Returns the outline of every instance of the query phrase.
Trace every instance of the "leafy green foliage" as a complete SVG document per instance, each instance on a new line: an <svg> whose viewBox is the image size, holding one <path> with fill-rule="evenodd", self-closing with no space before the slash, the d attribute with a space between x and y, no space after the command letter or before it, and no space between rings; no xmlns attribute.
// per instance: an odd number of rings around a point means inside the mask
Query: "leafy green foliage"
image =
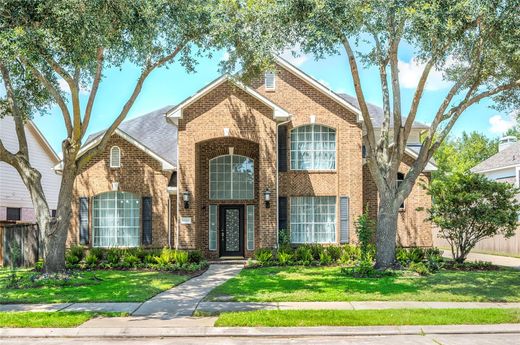
<svg viewBox="0 0 520 345"><path fill-rule="evenodd" d="M427 266L422 262L412 262L409 266L409 270L423 276L430 274L430 272Z"/></svg>
<svg viewBox="0 0 520 345"><path fill-rule="evenodd" d="M258 260L261 265L267 265L271 262L273 258L273 254L272 250L266 248L263 248L256 250L254 256L256 260Z"/></svg>
<svg viewBox="0 0 520 345"><path fill-rule="evenodd" d="M88 266L94 266L98 264L99 260L99 258L95 255L91 253L89 253L85 258L85 262L87 265Z"/></svg>
<svg viewBox="0 0 520 345"><path fill-rule="evenodd" d="M501 233L507 238L513 236L517 227L520 205L516 199L517 189L510 184L493 181L479 174L467 173L455 173L442 180L433 181L429 189L429 194L434 198L435 202L429 210L429 219L435 223L440 229L439 236L447 240L450 245L454 259L458 262L464 262L469 251L481 240Z"/></svg>
<svg viewBox="0 0 520 345"><path fill-rule="evenodd" d="M368 209L366 209L364 213L358 217L356 224L356 232L357 234L361 252L361 260L370 260L370 247L372 243L374 237L375 229L375 224L374 220L369 217Z"/></svg>
<svg viewBox="0 0 520 345"><path fill-rule="evenodd" d="M284 266L288 265L292 263L293 256L294 255L288 252L279 252L277 258L280 265Z"/></svg>
<svg viewBox="0 0 520 345"><path fill-rule="evenodd" d="M313 260L313 255L312 251L310 247L305 245L298 246L295 252L295 259L303 264L306 265L310 264Z"/></svg>

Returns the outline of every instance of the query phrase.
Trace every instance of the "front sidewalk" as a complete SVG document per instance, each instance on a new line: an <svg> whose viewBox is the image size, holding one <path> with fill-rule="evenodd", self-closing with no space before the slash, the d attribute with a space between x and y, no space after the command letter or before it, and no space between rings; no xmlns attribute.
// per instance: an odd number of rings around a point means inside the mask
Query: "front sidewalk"
<svg viewBox="0 0 520 345"><path fill-rule="evenodd" d="M452 334L520 334L520 324L499 324L495 325L466 325L426 326L380 326L358 327L235 327L186 327L143 328L134 327L118 328L60 328L56 329L42 328L22 329L18 328L0 328L0 338L93 338L133 338L184 337L276 337L351 336L415 335Z"/></svg>
<svg viewBox="0 0 520 345"><path fill-rule="evenodd" d="M520 270L520 258L505 256L494 255L478 253L469 253L466 261L486 261L498 266L508 267ZM449 248L443 248L443 256L446 258L452 258L451 252Z"/></svg>

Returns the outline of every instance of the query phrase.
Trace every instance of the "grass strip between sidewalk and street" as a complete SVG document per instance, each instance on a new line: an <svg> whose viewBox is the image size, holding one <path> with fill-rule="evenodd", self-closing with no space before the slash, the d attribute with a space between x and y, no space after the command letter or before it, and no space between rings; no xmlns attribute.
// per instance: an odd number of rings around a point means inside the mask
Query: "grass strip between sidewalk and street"
<svg viewBox="0 0 520 345"><path fill-rule="evenodd" d="M479 324L520 323L520 309L490 309L397 309L375 310L264 310L245 312L237 312L221 313L214 326L225 327L295 327L318 326L385 326L420 325L448 325Z"/></svg>
<svg viewBox="0 0 520 345"><path fill-rule="evenodd" d="M0 312L0 328L67 328L76 327L93 318L98 317L119 317L128 316L128 313L116 313L112 312L108 313L94 312Z"/></svg>

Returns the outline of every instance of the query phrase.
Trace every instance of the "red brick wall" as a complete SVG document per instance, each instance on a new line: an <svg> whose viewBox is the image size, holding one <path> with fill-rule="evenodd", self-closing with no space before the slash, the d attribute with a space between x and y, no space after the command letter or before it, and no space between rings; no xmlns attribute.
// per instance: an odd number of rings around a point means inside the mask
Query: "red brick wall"
<svg viewBox="0 0 520 345"><path fill-rule="evenodd" d="M105 151L91 160L77 177L74 186L74 202L72 206L72 214L71 227L68 238L68 245L79 243L79 213L78 209L79 203L79 197L88 197L90 218L89 225L89 239L92 244L92 203L93 197L101 193L112 191L112 182L119 182L119 192L131 192L140 198L144 196L152 196L153 207L152 224L153 228L152 239L152 247L162 247L168 245L168 202L169 196L166 189L171 172L163 172L161 163L156 160L118 135L114 135L110 140ZM118 146L121 150L121 168L110 168L110 150L112 146ZM172 209L177 209L174 202ZM171 224L173 230L176 224ZM172 217L173 222L176 219Z"/></svg>

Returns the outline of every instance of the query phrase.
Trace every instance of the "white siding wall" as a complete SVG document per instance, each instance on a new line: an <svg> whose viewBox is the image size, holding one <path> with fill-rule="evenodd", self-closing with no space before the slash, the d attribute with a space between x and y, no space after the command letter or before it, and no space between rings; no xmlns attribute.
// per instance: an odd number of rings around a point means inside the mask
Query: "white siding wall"
<svg viewBox="0 0 520 345"><path fill-rule="evenodd" d="M56 209L59 189L61 177L52 170L53 166L58 163L46 147L34 129L26 125L26 133L29 149L29 154L31 163L42 175L42 182L44 190L50 209ZM18 207L22 208L22 219L29 221L34 220L34 213L32 209L32 202L30 196L17 171L6 163L0 161L0 210L0 220L5 219L5 207ZM18 141L16 135L14 122L12 118L8 116L0 120L0 137L4 145L9 151L14 152L18 151Z"/></svg>

